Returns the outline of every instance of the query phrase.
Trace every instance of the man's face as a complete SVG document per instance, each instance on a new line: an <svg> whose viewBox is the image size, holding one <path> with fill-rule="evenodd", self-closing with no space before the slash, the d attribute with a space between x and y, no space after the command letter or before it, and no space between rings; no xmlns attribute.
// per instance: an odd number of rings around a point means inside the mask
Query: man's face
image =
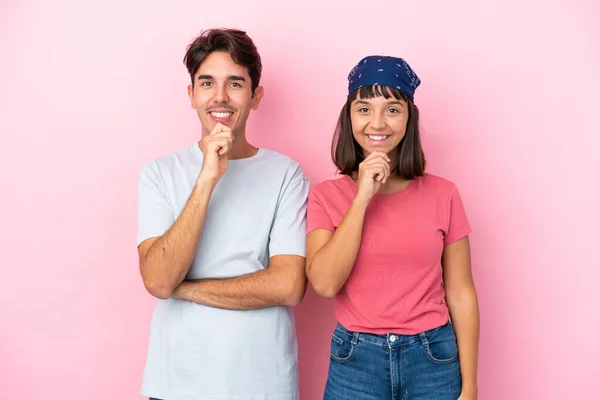
<svg viewBox="0 0 600 400"><path fill-rule="evenodd" d="M216 51L207 56L200 66L194 77L194 85L189 85L188 92L192 107L196 110L202 125L202 136L208 135L218 122L231 128L235 137L245 134L246 122L251 109L257 110L263 94L263 87L257 87L253 97L251 87L252 83L246 68L235 63L228 52Z"/></svg>

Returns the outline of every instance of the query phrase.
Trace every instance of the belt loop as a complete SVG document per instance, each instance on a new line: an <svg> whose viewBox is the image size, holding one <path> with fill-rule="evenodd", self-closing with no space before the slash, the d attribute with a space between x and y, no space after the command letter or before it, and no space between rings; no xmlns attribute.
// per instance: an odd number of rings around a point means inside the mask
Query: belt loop
<svg viewBox="0 0 600 400"><path fill-rule="evenodd" d="M428 346L429 342L428 341L427 335L423 332L422 331L419 335L422 343L423 345Z"/></svg>
<svg viewBox="0 0 600 400"><path fill-rule="evenodd" d="M358 341L359 337L359 332L353 332L352 340L351 341L352 345L356 345Z"/></svg>

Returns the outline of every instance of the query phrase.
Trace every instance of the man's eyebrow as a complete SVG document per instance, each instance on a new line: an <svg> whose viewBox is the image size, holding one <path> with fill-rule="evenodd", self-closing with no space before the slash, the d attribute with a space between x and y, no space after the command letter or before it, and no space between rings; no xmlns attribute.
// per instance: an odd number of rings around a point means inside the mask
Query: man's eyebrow
<svg viewBox="0 0 600 400"><path fill-rule="evenodd" d="M228 77L228 80L237 81L246 81L244 77L236 75L232 75ZM198 80L212 80L215 78L211 75L203 74L198 76Z"/></svg>

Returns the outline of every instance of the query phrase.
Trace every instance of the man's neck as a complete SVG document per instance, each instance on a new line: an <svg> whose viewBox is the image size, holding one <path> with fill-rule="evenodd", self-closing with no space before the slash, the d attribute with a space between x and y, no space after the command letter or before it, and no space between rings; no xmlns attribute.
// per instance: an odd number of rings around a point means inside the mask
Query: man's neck
<svg viewBox="0 0 600 400"><path fill-rule="evenodd" d="M233 148L229 155L228 159L239 159L248 158L253 156L257 154L258 148L249 143L244 137L239 138L235 137L233 144Z"/></svg>

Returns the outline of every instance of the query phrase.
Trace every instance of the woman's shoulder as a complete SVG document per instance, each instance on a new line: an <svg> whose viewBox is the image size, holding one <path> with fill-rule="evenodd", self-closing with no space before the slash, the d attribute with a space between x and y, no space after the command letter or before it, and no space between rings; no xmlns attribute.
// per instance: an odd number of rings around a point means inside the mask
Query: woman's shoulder
<svg viewBox="0 0 600 400"><path fill-rule="evenodd" d="M333 195L337 195L347 193L352 193L356 190L356 185L350 177L345 175L341 175L335 178L322 181L319 183L311 185L311 192L315 195L323 196L328 197Z"/></svg>
<svg viewBox="0 0 600 400"><path fill-rule="evenodd" d="M424 175L418 178L422 183L432 186L434 186L449 187L454 186L454 182L446 178L442 177L441 176L429 173L425 173Z"/></svg>
<svg viewBox="0 0 600 400"><path fill-rule="evenodd" d="M429 173L425 173L423 176L416 178L417 184L420 188L428 192L434 192L440 194L450 194L456 190L456 186L454 182L446 178L433 174Z"/></svg>

